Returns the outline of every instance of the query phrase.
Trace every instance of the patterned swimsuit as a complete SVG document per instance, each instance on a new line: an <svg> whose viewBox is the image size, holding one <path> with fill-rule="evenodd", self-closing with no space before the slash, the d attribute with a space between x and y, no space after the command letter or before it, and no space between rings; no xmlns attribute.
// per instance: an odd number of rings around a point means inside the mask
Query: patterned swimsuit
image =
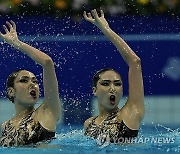
<svg viewBox="0 0 180 154"><path fill-rule="evenodd" d="M6 122L4 127L2 131L2 135L0 138L0 146L8 147L11 146L16 146L25 145L33 143L37 143L37 142L50 139L54 137L55 136L55 132L50 132L44 128L42 127L40 123L35 121L32 117L34 111L30 113L25 118L24 117L20 123L18 128L15 128L10 120Z"/></svg>
<svg viewBox="0 0 180 154"><path fill-rule="evenodd" d="M138 130L133 130L127 127L123 121L119 122L118 123L117 116L118 110L116 113L109 116L100 124L102 125L98 125L95 123L95 119L97 118L96 116L88 126L85 131L85 135L88 136L93 137L93 138L102 140L102 137L104 141L110 140L108 142L115 143L121 142L122 144L123 139L128 138L126 139L131 139L138 136Z"/></svg>

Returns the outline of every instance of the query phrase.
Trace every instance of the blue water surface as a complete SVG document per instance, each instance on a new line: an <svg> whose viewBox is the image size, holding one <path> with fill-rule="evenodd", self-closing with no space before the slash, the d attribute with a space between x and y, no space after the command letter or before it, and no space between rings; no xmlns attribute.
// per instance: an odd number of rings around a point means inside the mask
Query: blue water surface
<svg viewBox="0 0 180 154"><path fill-rule="evenodd" d="M112 153L114 154L119 153L123 154L130 153L136 154L153 153L173 153L180 152L180 136L178 128L172 128L159 125L146 126L146 125L142 126L140 130L138 140L134 143L130 144L118 145L108 143L108 142L100 145L98 141L88 137L84 136L84 131L81 126L67 126L69 125L63 126L62 125L58 127L58 131L56 135L56 139L46 142L41 142L35 145L31 145L27 146L6 148L2 147L0 149L0 153L11 153L15 154L26 153L26 154L33 153L43 154L48 153L56 154L57 153L65 153L70 154L85 153L95 153L93 154L99 153L103 154L104 153Z"/></svg>

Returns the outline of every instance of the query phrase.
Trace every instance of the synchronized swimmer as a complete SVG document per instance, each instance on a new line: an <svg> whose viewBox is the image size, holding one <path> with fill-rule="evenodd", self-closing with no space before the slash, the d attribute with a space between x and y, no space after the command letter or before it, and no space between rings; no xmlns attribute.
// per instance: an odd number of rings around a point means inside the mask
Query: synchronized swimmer
<svg viewBox="0 0 180 154"><path fill-rule="evenodd" d="M137 137L139 127L144 115L144 91L142 74L141 63L140 59L124 41L120 36L119 36L110 28L108 23L104 17L104 13L101 9L101 14L99 18L97 11L95 9L88 13L84 12L84 19L97 26L102 32L114 45L118 50L122 57L129 67L128 79L129 85L129 95L127 100L124 106L119 110L118 105L122 97L123 93L123 84L121 76L118 72L112 69L103 69L99 71L94 75L93 82L93 94L97 97L98 103L99 115L96 117L92 117L86 120L84 124L85 131L85 135L90 136L96 139L105 140L109 140L109 142L116 143L118 140L118 138L130 138Z"/></svg>
<svg viewBox="0 0 180 154"><path fill-rule="evenodd" d="M11 119L7 121L2 124L2 132L0 140L0 146L16 146L25 145L38 142L39 141L50 139L55 136L56 126L58 120L60 115L61 109L61 104L59 96L58 85L54 65L52 59L47 55L39 50L32 47L25 43L21 42L18 38L16 30L16 24L12 21L6 22L8 29L4 24L3 26L6 33L4 34L0 33L1 38L3 38L6 42L22 52L27 55L43 67L43 79L44 95L44 99L41 105L36 109L34 107L39 97L39 87L37 79L33 73L26 70L17 70L10 74L7 80L7 96L10 101L14 103L16 112L15 116Z"/></svg>

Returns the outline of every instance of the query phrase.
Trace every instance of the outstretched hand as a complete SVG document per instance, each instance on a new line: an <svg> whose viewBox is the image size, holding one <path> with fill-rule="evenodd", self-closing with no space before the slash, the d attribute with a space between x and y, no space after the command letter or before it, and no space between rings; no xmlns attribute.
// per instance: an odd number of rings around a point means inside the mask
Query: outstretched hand
<svg viewBox="0 0 180 154"><path fill-rule="evenodd" d="M19 41L18 38L16 30L16 24L11 20L10 22L6 21L6 23L8 27L7 29L6 25L3 25L3 27L6 33L4 34L3 35L0 31L0 37L4 39L5 41L11 45L16 45L18 42Z"/></svg>
<svg viewBox="0 0 180 154"><path fill-rule="evenodd" d="M104 29L108 29L109 28L109 24L108 23L104 17L104 13L101 9L100 12L100 17L99 17L97 12L95 8L94 10L91 11L91 13L86 13L86 11L84 11L83 15L85 19L86 20L92 23L93 24L95 24L99 29L103 30Z"/></svg>

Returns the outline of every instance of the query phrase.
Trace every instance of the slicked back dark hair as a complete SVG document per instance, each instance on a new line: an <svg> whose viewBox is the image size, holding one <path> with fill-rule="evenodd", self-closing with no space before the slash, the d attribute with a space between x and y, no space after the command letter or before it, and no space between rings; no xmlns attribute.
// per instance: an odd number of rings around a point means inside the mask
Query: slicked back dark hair
<svg viewBox="0 0 180 154"><path fill-rule="evenodd" d="M7 90L6 96L13 104L14 102L14 97L10 97L8 94L8 90L7 92L8 88L12 87L13 89L14 87L14 82L20 71L23 71L21 70L15 70L17 71L13 71L8 77L6 83L6 92Z"/></svg>
<svg viewBox="0 0 180 154"><path fill-rule="evenodd" d="M120 77L122 79L120 74L118 72L111 68L105 68L107 69L102 69L96 72L96 73L93 77L93 81L92 86L95 87L97 86L97 83L100 78L100 75L105 72L108 71L113 71L117 73Z"/></svg>

